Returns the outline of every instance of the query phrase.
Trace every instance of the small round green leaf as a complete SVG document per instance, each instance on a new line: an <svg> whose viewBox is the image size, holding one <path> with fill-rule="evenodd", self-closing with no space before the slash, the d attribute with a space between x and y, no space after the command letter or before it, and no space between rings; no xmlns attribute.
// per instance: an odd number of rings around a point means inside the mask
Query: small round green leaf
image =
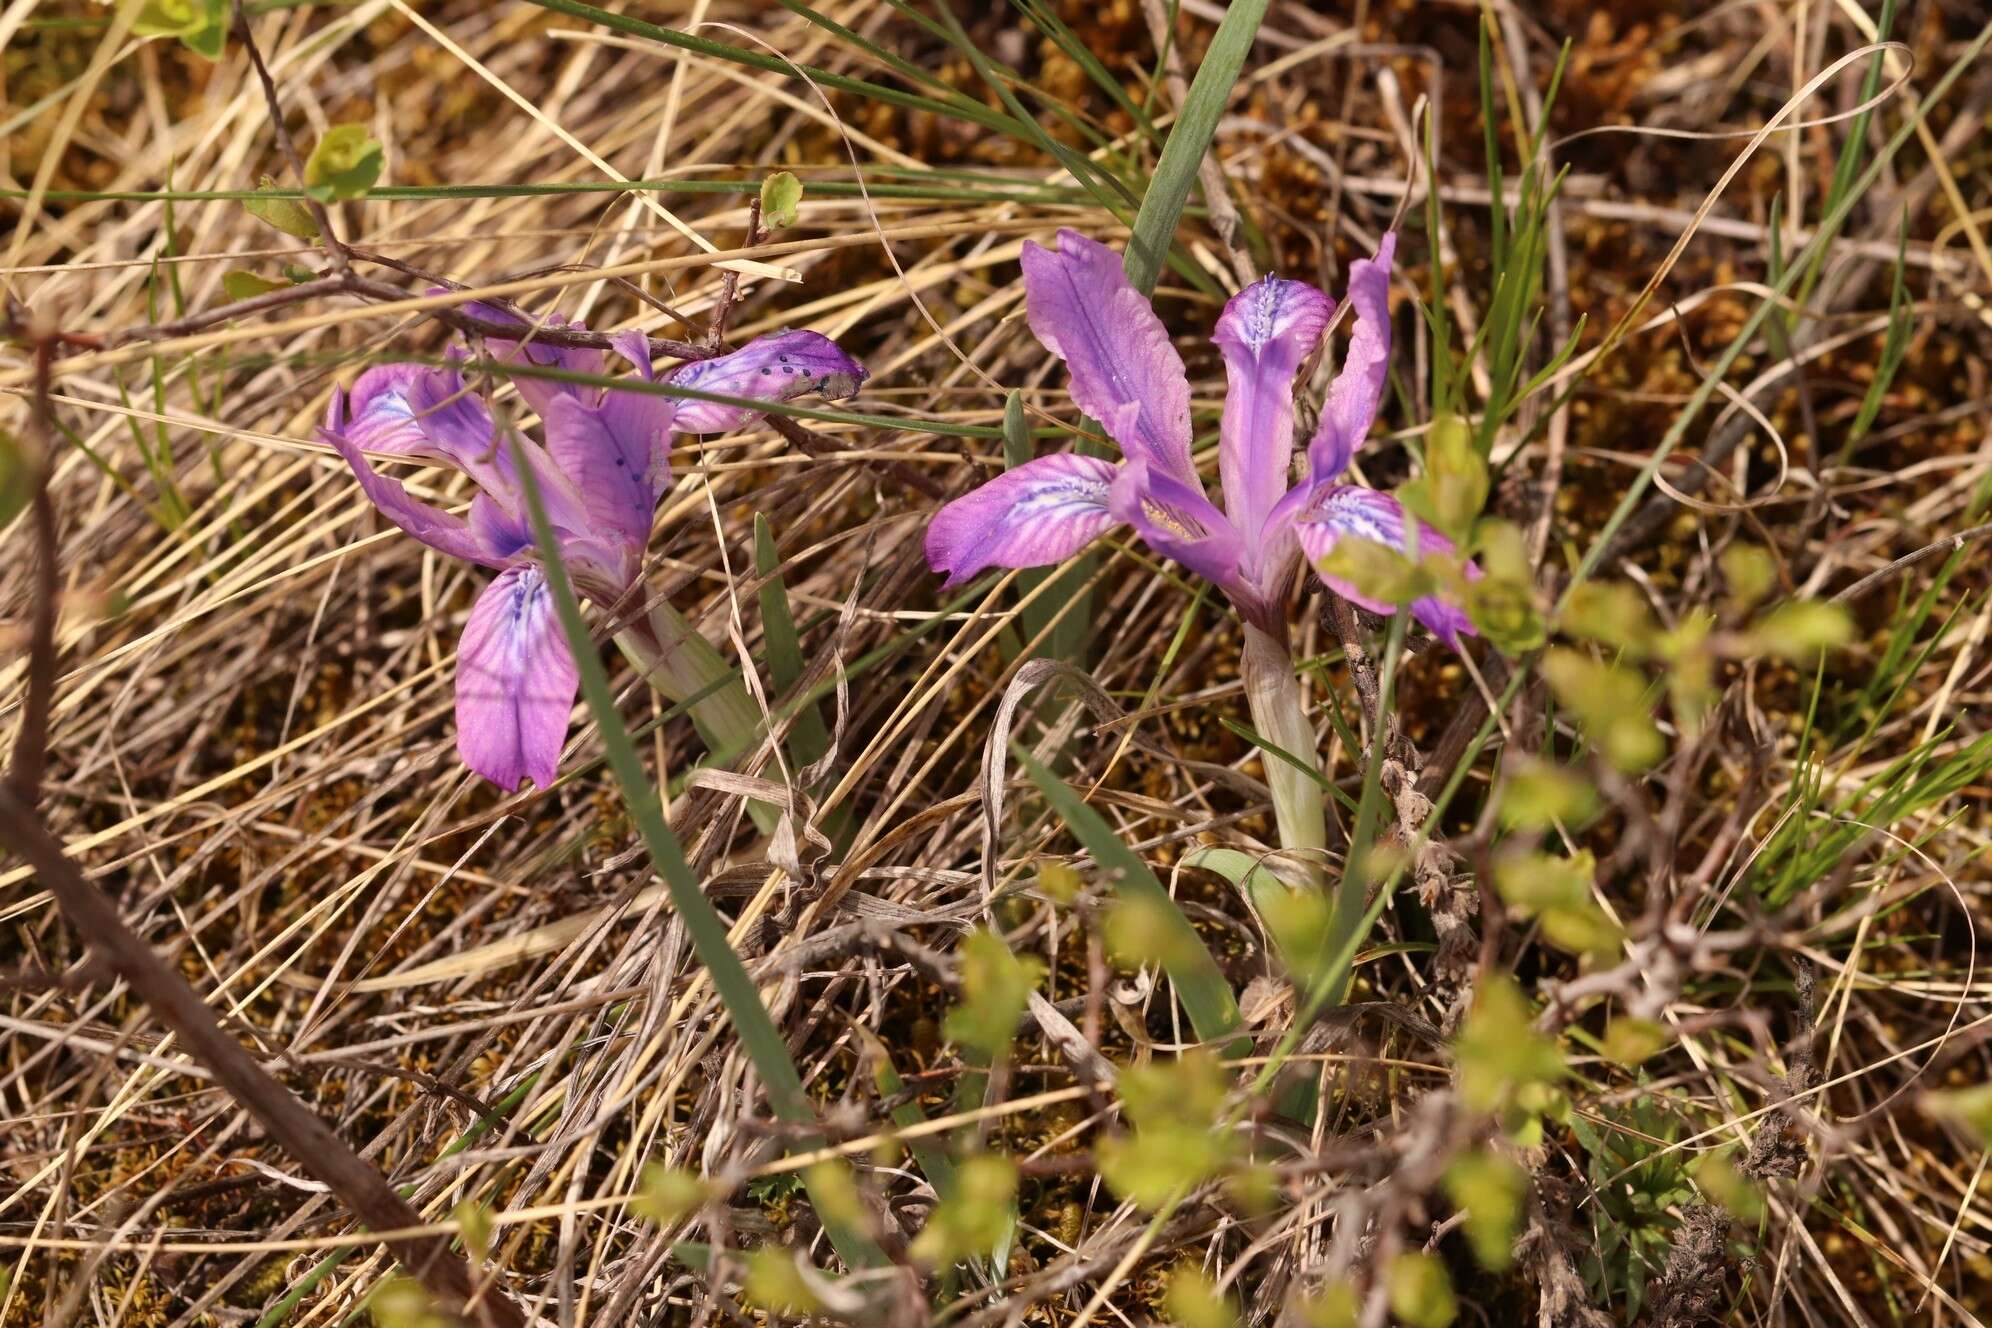
<svg viewBox="0 0 1992 1328"><path fill-rule="evenodd" d="M319 236L317 223L310 210L292 198L273 196L253 198L244 202L245 209L253 216L284 233L301 239L312 240ZM279 187L272 178L266 175L259 181L258 194L275 194Z"/></svg>
<svg viewBox="0 0 1992 1328"><path fill-rule="evenodd" d="M383 167L383 151L380 143L369 136L362 125L342 124L329 129L315 147L306 163L305 180L307 193L322 204L364 197L378 180Z"/></svg>
<svg viewBox="0 0 1992 1328"><path fill-rule="evenodd" d="M786 171L777 171L764 181L760 194L762 226L767 230L772 231L792 227L796 222L803 189L796 176Z"/></svg>
<svg viewBox="0 0 1992 1328"><path fill-rule="evenodd" d="M222 279L223 292L233 301L248 300L267 293L288 288L293 283L266 278L253 272L237 269L225 273Z"/></svg>

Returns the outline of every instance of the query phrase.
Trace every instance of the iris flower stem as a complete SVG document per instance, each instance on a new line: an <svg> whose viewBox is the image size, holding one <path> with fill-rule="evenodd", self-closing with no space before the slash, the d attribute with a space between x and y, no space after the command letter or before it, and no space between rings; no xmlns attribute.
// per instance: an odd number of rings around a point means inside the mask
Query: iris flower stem
<svg viewBox="0 0 1992 1328"><path fill-rule="evenodd" d="M693 724L709 751L725 765L756 748L763 731L763 715L724 656L667 602L658 601L641 617L616 635L617 645L659 694L675 704L685 702ZM748 812L763 833L772 833L781 809L763 802L749 801Z"/></svg>
<svg viewBox="0 0 1992 1328"><path fill-rule="evenodd" d="M1265 741L1310 764L1316 760L1316 735L1304 712L1300 687L1289 649L1285 642L1247 622L1241 672L1254 729ZM1271 794L1280 843L1291 866L1315 883L1323 881L1327 840L1322 788L1316 777L1269 751L1262 760Z"/></svg>

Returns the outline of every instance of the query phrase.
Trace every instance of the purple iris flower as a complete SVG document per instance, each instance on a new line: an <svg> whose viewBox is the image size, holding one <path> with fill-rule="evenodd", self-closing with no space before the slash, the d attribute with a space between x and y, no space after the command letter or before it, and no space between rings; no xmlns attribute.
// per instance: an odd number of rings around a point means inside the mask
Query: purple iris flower
<svg viewBox="0 0 1992 1328"><path fill-rule="evenodd" d="M1039 341L1068 364L1072 397L1122 448L1121 464L1069 452L1031 460L946 505L933 517L924 542L929 563L955 585L990 567L1033 567L1061 562L1114 526L1130 525L1151 547L1217 585L1251 623L1283 639L1282 600L1300 557L1315 565L1344 537L1360 537L1407 552L1407 515L1396 497L1338 481L1376 417L1385 383L1390 346L1387 288L1396 236L1386 233L1375 258L1351 264L1348 295L1356 315L1350 346L1307 448L1308 475L1289 488L1294 438L1293 380L1324 337L1333 300L1308 284L1269 275L1232 297L1212 337L1225 359L1229 386L1220 423L1219 466L1224 508L1209 500L1191 459L1190 391L1182 360L1147 300L1127 281L1119 254L1071 230L1060 230L1055 251L1027 242L1022 255L1028 321ZM1434 596L1413 602L1412 615L1454 648L1473 630L1464 612ZM1342 580L1321 574L1331 590L1372 611L1389 615L1396 606L1367 597ZM1451 554L1454 544L1431 526L1416 522L1417 552Z"/></svg>
<svg viewBox="0 0 1992 1328"><path fill-rule="evenodd" d="M513 383L543 421L544 442L502 439L487 404L468 388L458 368L396 363L369 368L346 393L335 391L321 435L347 460L368 499L395 525L435 550L500 572L476 599L459 642L456 687L457 745L466 766L510 792L524 776L543 788L551 784L578 687L578 669L560 625L534 542L518 458L530 469L566 568L580 592L605 607L618 604L637 584L657 502L669 483L671 435L736 429L764 412L746 407L520 376ZM826 337L806 330L767 335L732 353L657 374L643 333L631 331L612 338L615 351L641 378L764 401L782 401L813 390L846 397L865 379L866 371ZM400 483L375 471L365 453L402 457L455 468L480 490L461 516L416 500ZM521 323L522 341L490 341L497 358L593 376L603 373L604 351L535 345ZM473 311L489 320L518 321L503 311L481 304Z"/></svg>

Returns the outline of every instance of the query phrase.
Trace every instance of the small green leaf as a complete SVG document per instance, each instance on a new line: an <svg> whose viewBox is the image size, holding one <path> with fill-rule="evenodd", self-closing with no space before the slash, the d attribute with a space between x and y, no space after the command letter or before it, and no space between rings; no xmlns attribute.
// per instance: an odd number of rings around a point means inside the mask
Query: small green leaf
<svg viewBox="0 0 1992 1328"><path fill-rule="evenodd" d="M1522 1089L1534 1086L1555 1086L1566 1072L1563 1057L1552 1040L1533 1029L1533 1012L1512 979L1495 974L1479 986L1473 1007L1453 1048L1459 1072L1461 1101L1472 1111L1492 1111L1518 1101ZM1549 1105L1540 1098L1536 1105Z"/></svg>
<svg viewBox="0 0 1992 1328"><path fill-rule="evenodd" d="M319 234L317 223L310 210L294 199L281 197L247 199L243 205L251 215L284 233L302 239L316 239ZM258 183L258 193L273 193L279 188L272 178L266 175Z"/></svg>
<svg viewBox="0 0 1992 1328"><path fill-rule="evenodd" d="M1457 1303L1450 1278L1442 1262L1432 1255L1412 1252L1395 1255L1388 1266L1386 1281L1391 1312L1408 1328L1448 1328L1457 1315Z"/></svg>
<svg viewBox="0 0 1992 1328"><path fill-rule="evenodd" d="M1659 639L1657 653L1664 666L1671 707L1678 726L1688 735L1698 732L1701 722L1716 699L1715 674L1716 660L1710 638L1716 620L1707 612L1688 610L1676 625Z"/></svg>
<svg viewBox="0 0 1992 1328"><path fill-rule="evenodd" d="M1636 1066L1666 1048L1674 1040L1666 1028L1652 1020L1633 1016L1621 1016L1610 1020L1602 1039L1602 1054L1609 1060L1626 1067Z"/></svg>
<svg viewBox="0 0 1992 1328"><path fill-rule="evenodd" d="M1476 446L1471 428L1462 417L1449 413L1436 417L1426 436L1424 474L1397 493L1404 505L1456 542L1464 542L1486 503L1490 484L1487 464Z"/></svg>
<svg viewBox="0 0 1992 1328"><path fill-rule="evenodd" d="M969 1157L957 1167L955 1191L935 1207L927 1223L908 1248L912 1259L929 1268L946 1268L964 1259L989 1255L1007 1236L1018 1189L1018 1174L1014 1161L1000 1154L984 1153Z"/></svg>
<svg viewBox="0 0 1992 1328"><path fill-rule="evenodd" d="M453 1216L461 1233L465 1248L476 1260L482 1261L488 1257L493 1226L490 1210L474 1199L466 1198L454 1207Z"/></svg>
<svg viewBox="0 0 1992 1328"><path fill-rule="evenodd" d="M1519 1226L1528 1177L1513 1160L1492 1151L1462 1153L1449 1166L1444 1176L1445 1189L1455 1205L1465 1213L1464 1227L1479 1264L1491 1272L1502 1272L1512 1264L1514 1239Z"/></svg>
<svg viewBox="0 0 1992 1328"><path fill-rule="evenodd" d="M1598 810L1595 788L1567 768L1535 755L1514 760L1499 786L1501 795L1499 818L1505 828L1538 831L1557 824L1578 828L1588 823Z"/></svg>
<svg viewBox="0 0 1992 1328"><path fill-rule="evenodd" d="M1853 636L1853 621L1844 606L1818 601L1791 601L1773 608L1761 616L1744 638L1747 652L1767 654L1802 663L1809 663L1825 650L1846 644Z"/></svg>
<svg viewBox="0 0 1992 1328"><path fill-rule="evenodd" d="M367 1310L377 1328L450 1328L455 1321L439 1309L426 1289L414 1278L397 1276L379 1286L366 1301Z"/></svg>
<svg viewBox="0 0 1992 1328"><path fill-rule="evenodd" d="M1255 892L1254 901L1264 918L1271 937L1297 988L1310 991L1316 982L1325 978L1336 957L1332 902L1322 890L1311 888L1295 889L1276 882Z"/></svg>
<svg viewBox="0 0 1992 1328"><path fill-rule="evenodd" d="M1533 582L1534 571L1529 558L1527 536L1515 523L1504 518L1490 517L1477 524L1471 546L1484 572L1489 576L1524 582Z"/></svg>
<svg viewBox="0 0 1992 1328"><path fill-rule="evenodd" d="M211 61L218 59L225 44L229 26L229 0L148 0L141 7L132 29L134 34L142 37L159 36L175 36L189 49Z"/></svg>
<svg viewBox="0 0 1992 1328"><path fill-rule="evenodd" d="M1278 1172L1266 1164L1248 1164L1240 1167L1226 1178L1224 1188L1225 1197L1248 1219L1269 1217L1282 1206L1282 1185Z"/></svg>
<svg viewBox="0 0 1992 1328"><path fill-rule="evenodd" d="M314 148L305 165L306 193L322 204L363 198L378 180L383 167L383 150L381 144L369 135L363 125L343 124L329 128Z"/></svg>
<svg viewBox="0 0 1992 1328"><path fill-rule="evenodd" d="M653 1161L644 1166L639 1178L638 1193L629 1206L634 1213L662 1226L671 1226L693 1213L712 1197L708 1184L692 1172Z"/></svg>
<svg viewBox="0 0 1992 1328"><path fill-rule="evenodd" d="M1955 1121L1976 1137L1983 1146L1992 1149L1992 1084L1983 1084L1966 1088L1928 1093L1921 1102L1924 1113L1940 1119Z"/></svg>
<svg viewBox="0 0 1992 1328"><path fill-rule="evenodd" d="M1231 1084L1220 1061L1206 1050L1192 1050L1171 1061L1153 1061L1126 1069L1118 1085L1125 1118L1138 1129L1180 1124L1208 1131L1215 1124Z"/></svg>
<svg viewBox="0 0 1992 1328"><path fill-rule="evenodd" d="M225 273L222 278L222 286L225 294L233 301L243 301L274 291L290 288L291 282L271 280L253 272L237 269Z"/></svg>
<svg viewBox="0 0 1992 1328"><path fill-rule="evenodd" d="M136 36L180 36L195 29L204 21L206 4L204 0L148 0L140 8L131 30Z"/></svg>
<svg viewBox="0 0 1992 1328"><path fill-rule="evenodd" d="M1299 1307L1300 1321L1308 1328L1357 1328L1360 1321L1361 1301L1354 1287L1347 1281L1337 1280L1326 1284L1302 1300Z"/></svg>
<svg viewBox="0 0 1992 1328"><path fill-rule="evenodd" d="M1665 742L1652 718L1646 698L1646 683L1637 673L1599 661L1576 649L1554 648L1543 657L1541 668L1561 704L1581 719L1593 742L1609 762L1628 772L1643 770L1657 762L1665 752Z"/></svg>
<svg viewBox="0 0 1992 1328"><path fill-rule="evenodd" d="M809 1315L821 1311L821 1302L805 1277L798 1263L800 1255L774 1245L763 1245L746 1255L746 1267L742 1282L742 1295L754 1306L774 1314Z"/></svg>
<svg viewBox="0 0 1992 1328"><path fill-rule="evenodd" d="M766 178L760 191L761 217L763 228L769 231L785 229L795 225L803 192L802 185L795 175L787 171L778 171Z"/></svg>
<svg viewBox="0 0 1992 1328"><path fill-rule="evenodd" d="M1068 864L1060 862L1047 862L1041 866L1037 878L1037 886L1040 892L1057 904L1068 907L1077 900L1083 888L1083 879L1077 870Z"/></svg>
<svg viewBox="0 0 1992 1328"><path fill-rule="evenodd" d="M1033 991L1044 974L1041 963L1018 958L998 933L980 928L963 939L960 952L962 999L947 1015L944 1026L948 1037L992 1060L1002 1055L1008 1048Z"/></svg>
<svg viewBox="0 0 1992 1328"><path fill-rule="evenodd" d="M1724 1150L1702 1154L1688 1169L1698 1189L1740 1221L1753 1224L1760 1220L1764 1212L1763 1199L1756 1186L1735 1168Z"/></svg>
<svg viewBox="0 0 1992 1328"><path fill-rule="evenodd" d="M1207 1051L1190 1051L1172 1062L1157 1062L1131 1067L1123 1074L1119 1085L1124 1117L1133 1128L1132 1134L1105 1139L1099 1146L1100 1173L1115 1191L1145 1210L1156 1211L1183 1191L1209 1180L1223 1170L1233 1155L1233 1136L1217 1126L1230 1081L1220 1061Z"/></svg>
<svg viewBox="0 0 1992 1328"><path fill-rule="evenodd" d="M1179 1328L1234 1328L1238 1321L1237 1307L1195 1266L1183 1266L1170 1276L1164 1298L1166 1317Z"/></svg>
<svg viewBox="0 0 1992 1328"><path fill-rule="evenodd" d="M1497 892L1512 906L1531 914L1548 907L1579 905L1590 902L1596 860L1587 850L1569 858L1543 853L1510 854L1496 864L1494 873Z"/></svg>
<svg viewBox="0 0 1992 1328"><path fill-rule="evenodd" d="M1380 543L1359 537L1340 538L1316 566L1323 574L1347 583L1365 598L1392 604L1406 604L1432 592L1431 578L1402 554Z"/></svg>
<svg viewBox="0 0 1992 1328"><path fill-rule="evenodd" d="M1596 867L1594 857L1587 851L1570 858L1541 853L1507 854L1495 864L1495 886L1503 900L1525 917L1536 919L1549 942L1571 952L1608 957L1618 946L1623 933L1593 900L1592 885Z"/></svg>
<svg viewBox="0 0 1992 1328"><path fill-rule="evenodd" d="M1777 584L1777 566L1771 555L1759 546L1738 543L1729 545L1720 556L1719 563L1727 588L1727 602L1732 612L1746 611L1761 602Z"/></svg>
<svg viewBox="0 0 1992 1328"><path fill-rule="evenodd" d="M808 1167L803 1182L811 1202L827 1219L854 1229L862 1229L871 1221L871 1215L861 1196L850 1168L837 1162L823 1161Z"/></svg>
<svg viewBox="0 0 1992 1328"><path fill-rule="evenodd" d="M1159 963L1165 970L1195 962L1202 947L1191 930L1188 934L1180 924L1182 915L1165 903L1142 895L1117 900L1105 913L1102 930L1107 956L1122 969L1132 970Z"/></svg>
<svg viewBox="0 0 1992 1328"><path fill-rule="evenodd" d="M1462 599L1465 610L1477 630L1496 647L1511 655L1520 655L1541 647L1547 640L1547 627L1532 586L1528 581L1490 574L1465 583Z"/></svg>
<svg viewBox="0 0 1992 1328"><path fill-rule="evenodd" d="M1634 659L1643 659L1652 652L1658 629L1646 601L1634 587L1626 583L1588 581L1573 589L1558 621L1559 628L1570 635L1599 642Z"/></svg>
<svg viewBox="0 0 1992 1328"><path fill-rule="evenodd" d="M1224 1137L1207 1129L1192 1129L1179 1124L1140 1130L1131 1135L1107 1137L1098 1146L1098 1170L1113 1191L1146 1212L1157 1211L1189 1189L1214 1177L1231 1157Z"/></svg>

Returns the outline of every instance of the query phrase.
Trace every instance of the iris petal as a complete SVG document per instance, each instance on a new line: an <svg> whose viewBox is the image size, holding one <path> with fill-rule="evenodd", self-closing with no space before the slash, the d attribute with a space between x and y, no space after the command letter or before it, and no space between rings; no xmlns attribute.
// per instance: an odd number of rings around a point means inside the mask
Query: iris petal
<svg viewBox="0 0 1992 1328"><path fill-rule="evenodd" d="M1394 233L1386 233L1374 258L1351 263L1347 298L1357 317L1342 367L1332 384L1316 432L1308 445L1309 482L1321 484L1337 478L1346 468L1376 418L1387 376L1391 339L1387 294L1396 238Z"/></svg>
<svg viewBox="0 0 1992 1328"><path fill-rule="evenodd" d="M1188 382L1182 361L1149 303L1127 280L1119 254L1071 230L1060 230L1055 251L1026 242L1022 255L1028 321L1038 340L1067 363L1073 400L1104 427L1130 460L1144 461L1153 471L1193 483Z"/></svg>
<svg viewBox="0 0 1992 1328"><path fill-rule="evenodd" d="M1394 614L1396 605L1367 597L1348 582L1318 571L1318 565L1343 537L1367 539L1406 555L1412 552L1406 512L1394 496L1358 486L1329 484L1318 491L1314 502L1295 526L1306 558L1329 589L1356 604L1382 615ZM1460 649L1460 637L1477 634L1463 610L1434 595L1414 600L1410 606L1413 616L1455 650ZM1454 553L1453 541L1421 521L1416 521L1417 555ZM1465 573L1472 579L1481 575L1478 566L1468 561Z"/></svg>
<svg viewBox="0 0 1992 1328"><path fill-rule="evenodd" d="M475 602L459 643L456 685L457 748L467 767L509 792L525 777L544 789L552 784L578 686L578 672L541 569L527 563L507 571L486 587Z"/></svg>
<svg viewBox="0 0 1992 1328"><path fill-rule="evenodd" d="M991 566L1013 568L1051 565L1073 555L1115 523L1108 509L1108 492L1116 467L1101 459L1066 452L1026 462L946 505L933 517L924 541L930 567L947 574L949 585L959 584Z"/></svg>
<svg viewBox="0 0 1992 1328"><path fill-rule="evenodd" d="M1304 283L1269 276L1240 291L1227 305L1212 337L1225 357L1228 383L1220 434L1220 473L1227 515L1256 552L1268 517L1288 487L1294 438L1293 383L1301 365L1318 345L1334 306L1324 293Z"/></svg>
<svg viewBox="0 0 1992 1328"><path fill-rule="evenodd" d="M787 401L813 391L835 401L854 394L868 375L865 369L827 337L812 331L794 330L764 336L727 355L686 363L664 375L664 382L698 391L768 402ZM742 427L766 412L751 407L687 398L679 400L672 426L676 431L699 434L728 432Z"/></svg>

